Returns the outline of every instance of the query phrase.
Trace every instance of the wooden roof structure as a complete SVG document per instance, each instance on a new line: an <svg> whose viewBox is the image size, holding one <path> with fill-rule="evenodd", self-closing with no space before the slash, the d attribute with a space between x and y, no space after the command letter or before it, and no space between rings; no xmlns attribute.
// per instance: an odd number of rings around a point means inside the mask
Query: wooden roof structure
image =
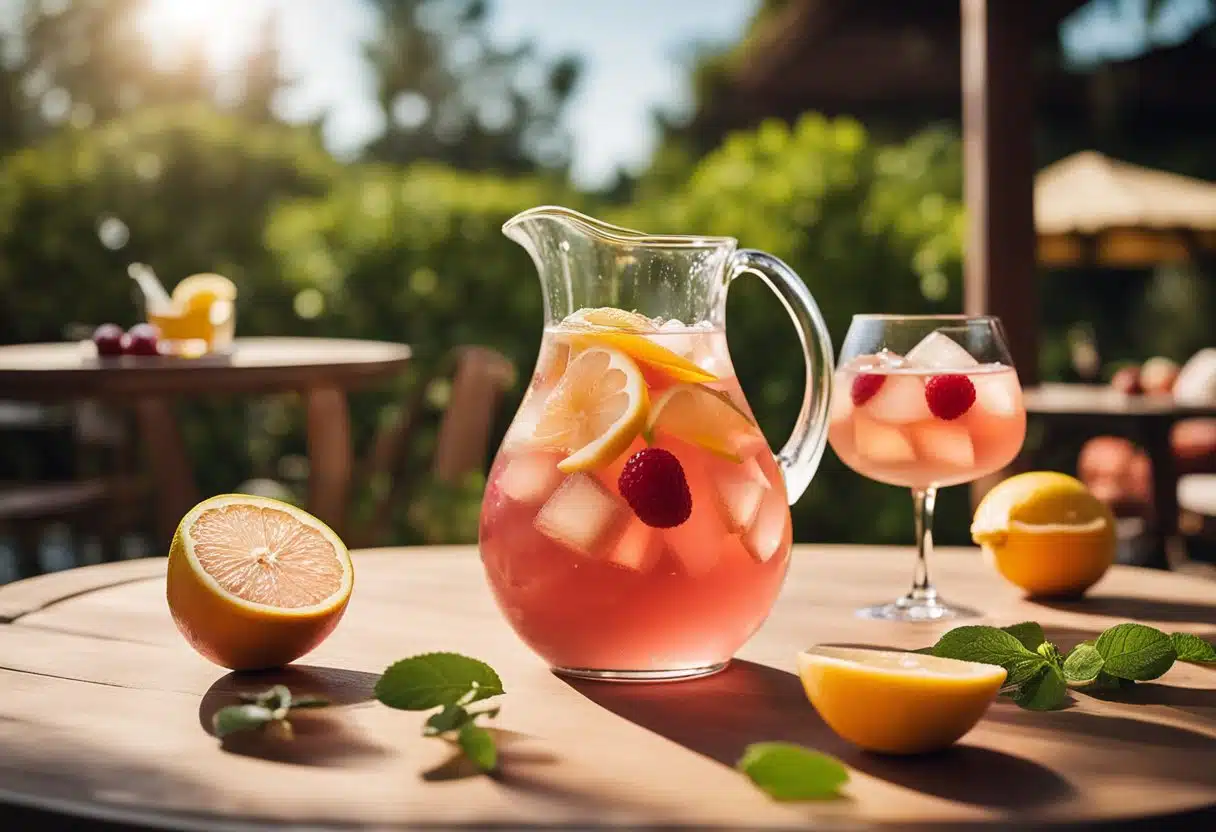
<svg viewBox="0 0 1216 832"><path fill-rule="evenodd" d="M793 0L759 24L743 48L729 82L703 103L691 132L716 136L769 116L793 117L810 109L832 115L878 113L887 118L903 116L915 123L941 118L957 118L961 112L962 71L961 66L962 22L959 0L864 0ZM1037 0L1021 3L1019 26L1025 28L1032 50L1045 58L1055 55L1059 23L1087 0ZM1064 106L1085 96L1085 77L1067 73L1050 60L1036 60L1037 82Z"/></svg>

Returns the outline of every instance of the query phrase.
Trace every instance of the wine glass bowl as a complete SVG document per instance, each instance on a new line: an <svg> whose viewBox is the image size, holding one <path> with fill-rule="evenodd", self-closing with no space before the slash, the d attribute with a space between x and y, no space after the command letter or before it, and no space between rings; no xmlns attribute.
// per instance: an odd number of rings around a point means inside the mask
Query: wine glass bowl
<svg viewBox="0 0 1216 832"><path fill-rule="evenodd" d="M932 514L938 488L967 483L1005 468L1017 455L1025 438L1026 418L1022 394L999 319L989 316L936 316L856 315L846 337L835 378L828 439L840 459L853 470L876 481L909 488L913 492L918 548L917 568L912 591L896 601L859 610L864 617L915 621L974 616L976 611L941 600L928 577L927 560L932 547Z"/></svg>

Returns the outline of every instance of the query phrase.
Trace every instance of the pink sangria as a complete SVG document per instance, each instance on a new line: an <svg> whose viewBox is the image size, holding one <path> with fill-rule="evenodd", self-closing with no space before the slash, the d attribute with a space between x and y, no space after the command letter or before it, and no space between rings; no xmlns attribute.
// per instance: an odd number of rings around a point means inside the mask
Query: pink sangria
<svg viewBox="0 0 1216 832"><path fill-rule="evenodd" d="M614 306L582 304L545 326L535 373L490 471L480 519L480 551L491 588L504 615L517 634L558 672L604 680L650 681L693 677L719 671L765 620L783 583L792 545L789 501L805 488L825 444L831 345L808 296L789 302L808 315L808 390L802 418L782 456L773 456L734 374L721 321L726 284L736 271L757 270L759 253L734 252L734 241L720 238L651 237L605 225L564 209L536 209L508 222L506 233L524 244L540 268L549 311L611 292L613 302L630 293L654 317ZM795 277L765 261L764 271L778 286ZM604 268L624 268L612 281L602 278Z"/></svg>
<svg viewBox="0 0 1216 832"><path fill-rule="evenodd" d="M840 459L856 472L877 481L912 489L915 503L919 554L914 589L900 600L860 611L866 617L905 620L927 620L974 615L974 611L942 602L928 578L927 559L931 543L932 510L937 488L966 483L1003 469L1016 458L1024 442L1026 419L1020 384L1007 352L998 320L989 318L859 315L854 318L836 375L828 439Z"/></svg>

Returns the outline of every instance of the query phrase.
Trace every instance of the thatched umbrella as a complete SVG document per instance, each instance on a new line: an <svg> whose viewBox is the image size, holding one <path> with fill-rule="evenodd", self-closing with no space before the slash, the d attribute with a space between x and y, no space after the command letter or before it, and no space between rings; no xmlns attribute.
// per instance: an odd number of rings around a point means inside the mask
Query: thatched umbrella
<svg viewBox="0 0 1216 832"><path fill-rule="evenodd" d="M1050 266L1089 265L1120 267L1144 267L1189 260L1216 253L1216 183L1150 169L1111 159L1097 152L1085 151L1068 157L1040 171L1035 182L1035 223L1040 263Z"/></svg>

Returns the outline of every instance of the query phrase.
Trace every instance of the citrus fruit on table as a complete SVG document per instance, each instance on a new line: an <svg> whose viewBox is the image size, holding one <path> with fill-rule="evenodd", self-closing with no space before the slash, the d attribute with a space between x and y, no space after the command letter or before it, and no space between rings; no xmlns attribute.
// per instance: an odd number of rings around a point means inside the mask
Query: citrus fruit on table
<svg viewBox="0 0 1216 832"><path fill-rule="evenodd" d="M864 749L889 754L915 754L944 749L968 732L982 717L1006 679L1006 671L999 666L961 661L905 652L822 646L798 653L799 674L809 700L829 727L843 738Z"/></svg>
<svg viewBox="0 0 1216 832"><path fill-rule="evenodd" d="M645 426L649 405L647 387L641 372L631 358L619 351L604 347L592 347L582 351L571 360L556 387L546 400L543 411L534 430L533 438L538 445L567 451L568 455L557 466L563 473L570 473L591 470L610 463L626 450Z"/></svg>
<svg viewBox="0 0 1216 832"><path fill-rule="evenodd" d="M971 529L973 540L980 545L999 573L1032 596L1049 597L1078 596L1098 581L1114 561L1116 549L1116 527L1112 512L1078 480L1062 473L1040 471L1021 474L1005 480L990 491L977 508Z"/></svg>
<svg viewBox="0 0 1216 832"><path fill-rule="evenodd" d="M337 535L320 521L300 509L276 500L246 495L221 495L201 502L183 518L171 543L167 577L167 599L174 621L189 643L202 655L219 665L238 671L282 666L313 650L333 630L345 611L353 586L353 568L347 550Z"/></svg>

